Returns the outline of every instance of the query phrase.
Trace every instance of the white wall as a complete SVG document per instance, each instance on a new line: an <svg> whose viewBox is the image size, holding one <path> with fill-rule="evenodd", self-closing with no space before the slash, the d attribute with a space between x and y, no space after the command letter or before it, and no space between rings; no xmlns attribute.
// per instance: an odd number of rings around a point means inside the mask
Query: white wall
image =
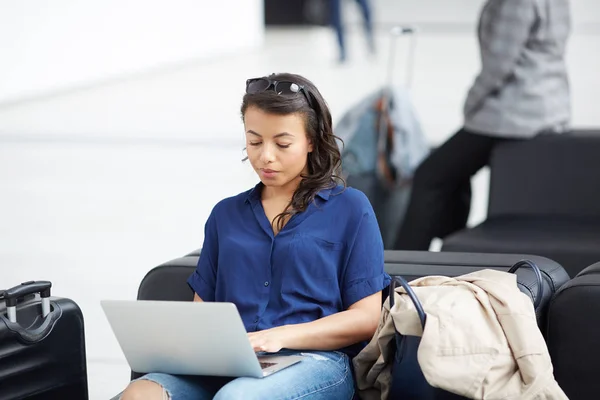
<svg viewBox="0 0 600 400"><path fill-rule="evenodd" d="M0 104L89 84L170 64L251 49L262 44L264 35L263 4L262 0L221 0L217 1L195 0L107 0L99 1L55 0L51 1L35 0L22 1L0 0Z"/></svg>

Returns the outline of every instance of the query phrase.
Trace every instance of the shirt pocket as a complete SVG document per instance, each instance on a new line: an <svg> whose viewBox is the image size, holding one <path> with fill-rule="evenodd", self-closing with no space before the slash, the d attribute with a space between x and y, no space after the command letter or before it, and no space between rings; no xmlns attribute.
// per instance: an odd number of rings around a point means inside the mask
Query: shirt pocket
<svg viewBox="0 0 600 400"><path fill-rule="evenodd" d="M343 243L335 242L308 234L295 234L290 244L290 258L293 264L293 268L283 272L283 283L282 291L287 292L294 291L309 294L313 294L325 290L329 291L335 288L339 290L339 276L341 268L344 247Z"/></svg>

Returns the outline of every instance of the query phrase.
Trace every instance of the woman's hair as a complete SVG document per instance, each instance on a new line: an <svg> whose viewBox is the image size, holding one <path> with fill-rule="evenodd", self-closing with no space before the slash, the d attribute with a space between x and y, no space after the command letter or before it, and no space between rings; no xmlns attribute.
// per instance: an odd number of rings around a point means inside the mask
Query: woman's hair
<svg viewBox="0 0 600 400"><path fill-rule="evenodd" d="M271 89L256 93L245 93L241 107L242 120L248 107L256 107L264 112L280 115L287 115L297 113L302 115L304 120L306 133L313 146L312 152L308 154L307 164L308 174L304 175L287 208L273 220L277 223L278 230L282 228L286 217L305 211L320 190L334 187L339 183L346 184L341 177L341 155L336 140L342 140L334 135L333 131L331 114L327 105L321 94L312 82L302 76L288 73L271 74L265 78L274 81L283 81L292 82L304 88L294 94L279 94Z"/></svg>

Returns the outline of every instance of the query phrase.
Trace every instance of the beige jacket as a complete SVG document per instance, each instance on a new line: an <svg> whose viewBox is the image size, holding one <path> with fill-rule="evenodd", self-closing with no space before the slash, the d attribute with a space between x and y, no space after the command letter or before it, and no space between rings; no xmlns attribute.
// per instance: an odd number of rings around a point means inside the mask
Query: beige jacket
<svg viewBox="0 0 600 400"><path fill-rule="evenodd" d="M388 399L393 358L390 344L394 339L394 322L399 332L409 335L422 336L418 354L418 360L427 381L433 386L473 399L568 399L553 378L553 369L546 344L537 324L535 312L530 298L519 290L516 283L516 275L493 270L483 270L454 278L435 276L420 278L410 283L421 302L427 315L426 327L423 332L414 305L401 287L396 289L396 304L390 313L389 300L385 302L377 331L370 343L353 359L360 398L368 400Z"/></svg>

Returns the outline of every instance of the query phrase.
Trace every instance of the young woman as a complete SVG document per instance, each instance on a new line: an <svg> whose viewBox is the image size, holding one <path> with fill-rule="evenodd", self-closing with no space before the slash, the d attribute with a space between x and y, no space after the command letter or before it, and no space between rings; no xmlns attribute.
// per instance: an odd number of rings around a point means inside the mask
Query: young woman
<svg viewBox="0 0 600 400"><path fill-rule="evenodd" d="M130 384L123 395L123 399L285 399L351 399L355 391L350 360L373 335L378 323L382 301L381 291L389 284L390 278L384 271L383 243L372 207L363 193L337 183L341 161L328 107L316 87L304 77L290 74L274 74L267 77L248 80L241 110L244 124L248 159L261 180L253 189L223 200L214 207L205 225L205 237L197 270L187 281L195 293L195 301L233 302L237 306L255 351L291 355L302 353L305 357L301 362L262 379L176 376L157 373L148 374Z"/></svg>

